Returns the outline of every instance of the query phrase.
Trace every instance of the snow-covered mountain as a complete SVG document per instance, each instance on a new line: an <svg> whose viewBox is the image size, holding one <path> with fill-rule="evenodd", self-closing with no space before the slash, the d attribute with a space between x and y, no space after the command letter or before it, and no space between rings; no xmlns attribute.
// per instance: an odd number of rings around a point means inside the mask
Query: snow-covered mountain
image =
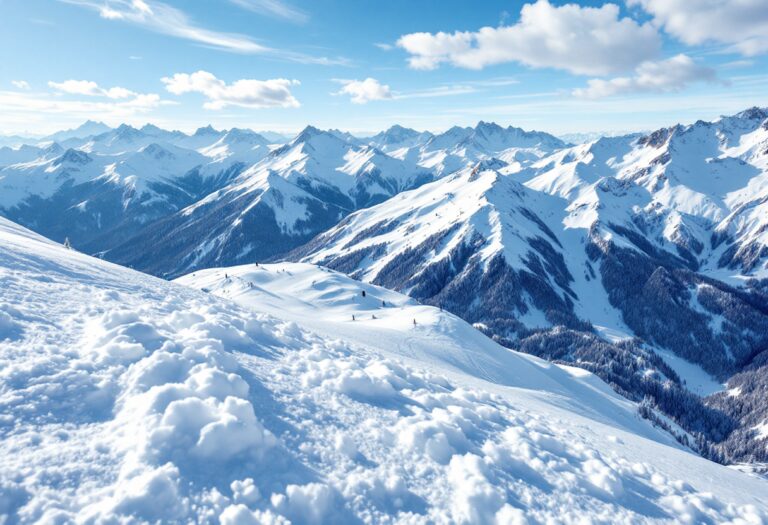
<svg viewBox="0 0 768 525"><path fill-rule="evenodd" d="M374 147L357 144L313 127L307 127L289 143L272 150L266 158L246 169L226 186L154 225L124 244L115 247L104 255L111 260L163 276L176 276L193 269L261 260L285 253L335 224L350 212L385 200L401 191L416 187L432 179L431 172L412 164L389 156ZM163 246L162 252L151 249L156 246Z"/></svg>
<svg viewBox="0 0 768 525"><path fill-rule="evenodd" d="M768 276L765 265L768 252L768 110L754 108L711 123L700 121L692 125L662 129L648 135L606 138L547 157L518 175L530 188L567 198L571 205L570 222L605 225L615 224L632 230L646 238L651 244L686 260L691 266L714 276L727 277L729 272L760 278ZM604 180L613 179L635 197L620 198L611 206L604 206L594 188Z"/></svg>
<svg viewBox="0 0 768 525"><path fill-rule="evenodd" d="M69 139L84 138L100 135L111 131L111 128L104 123L88 120L76 128L60 131L47 136L40 140L43 142L61 142Z"/></svg>
<svg viewBox="0 0 768 525"><path fill-rule="evenodd" d="M716 381L705 379L707 374L723 382L744 370L759 368L768 347L768 296L765 291L764 224L768 217L764 207L766 113L756 108L718 121L659 131L649 135L599 139L593 143L562 149L525 165L510 159L487 159L413 191L402 193L379 205L358 212L293 253L289 258L322 264L367 281L395 289L458 314L506 345L589 368L634 400L648 397L653 405L693 434L701 451L720 460L768 459L762 435L749 430L764 411L747 410L690 395L689 390L705 395L718 390ZM469 132L456 127L455 135Z"/></svg>
<svg viewBox="0 0 768 525"><path fill-rule="evenodd" d="M59 135L64 142L42 143L46 146L26 146L0 149L0 213L58 240L68 237L79 248L92 253L115 247L135 235L147 225L195 202L227 184L246 167L266 157L273 148L266 139L248 130L217 131L211 127L200 128L192 135L164 130L149 124L140 129L125 125L96 134L104 125L90 122Z"/></svg>
<svg viewBox="0 0 768 525"><path fill-rule="evenodd" d="M171 283L79 254L0 218L0 379L0 518L7 523L55 522L270 523L473 523L578 522L587 517L620 523L665 521L759 523L768 519L764 480L709 462L681 448L666 434L637 417L638 406L617 395L591 374L503 349L454 316L379 287L357 283L340 274L308 265L278 264L203 271Z"/></svg>
<svg viewBox="0 0 768 525"><path fill-rule="evenodd" d="M101 154L72 149L45 153L44 149L35 160L13 164L0 169L0 213L60 240L68 237L77 247L94 252L111 247L134 234L147 224L179 209L207 194L211 185L225 183L241 166L235 165L216 166L204 155L167 144L149 143L136 150L118 154Z"/></svg>

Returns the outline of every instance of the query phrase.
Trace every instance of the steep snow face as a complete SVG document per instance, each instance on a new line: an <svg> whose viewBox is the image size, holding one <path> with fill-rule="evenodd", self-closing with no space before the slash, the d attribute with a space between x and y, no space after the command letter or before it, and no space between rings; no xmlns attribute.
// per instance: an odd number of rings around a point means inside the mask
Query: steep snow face
<svg viewBox="0 0 768 525"><path fill-rule="evenodd" d="M705 272L722 278L724 274L720 269L725 268L758 278L768 276L766 265L768 258L768 214L768 112L755 108L717 121L662 129L643 137L634 136L606 138L555 153L520 171L519 178L530 188L567 198L571 201L569 226L586 228L614 224L636 231L656 247L673 253L678 251L695 266ZM613 206L606 206L593 187L605 178L624 181L628 200L617 199ZM730 282L739 285L739 273L730 277Z"/></svg>
<svg viewBox="0 0 768 525"><path fill-rule="evenodd" d="M271 150L269 141L260 135L252 131L233 128L213 144L199 148L199 152L217 162L222 163L234 157L240 162L244 162L249 164L258 162L268 155Z"/></svg>
<svg viewBox="0 0 768 525"><path fill-rule="evenodd" d="M429 347L430 338L466 337L470 328L453 318L370 286L370 300L387 297L392 315L383 329L368 321L370 338L349 319L333 323L354 327L338 336L306 326L289 318L308 318L330 306L327 320L347 309L377 310L374 304L359 304L351 281L308 267L241 268L196 275L218 294L235 296L245 304L153 278L69 251L0 218L0 278L4 290L0 310L1 407L0 432L0 515L9 522L60 522L383 523L494 523L594 520L631 523L669 519L719 522L768 520L763 481L701 459L670 444L665 436L633 416L633 407L590 376L511 353L476 335L470 351L454 342L448 357L422 360L423 352L407 350L409 340L417 349ZM258 310L259 297L280 303L280 289L292 282L280 306L294 308L280 319ZM477 372L500 358L514 365L503 384ZM396 320L400 306L407 316L419 314L417 326ZM464 370L450 363L453 356L469 366Z"/></svg>

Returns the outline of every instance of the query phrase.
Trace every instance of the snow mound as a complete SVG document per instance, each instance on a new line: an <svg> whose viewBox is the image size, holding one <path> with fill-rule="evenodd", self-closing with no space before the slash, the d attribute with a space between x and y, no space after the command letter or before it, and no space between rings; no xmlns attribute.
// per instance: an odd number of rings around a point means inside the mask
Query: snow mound
<svg viewBox="0 0 768 525"><path fill-rule="evenodd" d="M541 363L542 373L565 387L522 388L486 380L437 360L401 359L387 348L404 333L420 348L419 327L392 325L364 341L360 331L340 340L289 318L278 318L206 292L162 281L67 250L0 219L0 270L4 339L0 343L0 521L11 523L337 523L496 523L573 522L584 519L632 523L676 519L691 522L759 522L768 518L763 481L708 462L672 445L642 421L617 425L563 408L584 401L567 395L585 391L586 384L557 368ZM628 413L595 384L590 406L602 397L605 412ZM421 306L403 303L389 308L413 314ZM337 303L336 316L354 301ZM419 318L431 327L426 309ZM306 307L294 315L307 317Z"/></svg>

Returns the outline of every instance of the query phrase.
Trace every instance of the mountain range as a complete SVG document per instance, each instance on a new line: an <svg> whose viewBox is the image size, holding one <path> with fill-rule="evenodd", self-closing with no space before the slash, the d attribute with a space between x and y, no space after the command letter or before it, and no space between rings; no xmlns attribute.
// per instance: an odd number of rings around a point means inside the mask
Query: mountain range
<svg viewBox="0 0 768 525"><path fill-rule="evenodd" d="M768 110L755 108L716 120L570 144L550 134L483 122L434 134L396 126L368 138L309 126L283 144L248 130L201 128L191 135L148 126L107 129L94 122L18 148L0 148L0 214L57 242L68 240L78 250L164 278L174 278L206 268L287 260L320 265L451 312L503 345L560 363L588 369L640 407L642 415L701 455L724 463L768 461L765 432L768 412L762 401L768 376Z"/></svg>

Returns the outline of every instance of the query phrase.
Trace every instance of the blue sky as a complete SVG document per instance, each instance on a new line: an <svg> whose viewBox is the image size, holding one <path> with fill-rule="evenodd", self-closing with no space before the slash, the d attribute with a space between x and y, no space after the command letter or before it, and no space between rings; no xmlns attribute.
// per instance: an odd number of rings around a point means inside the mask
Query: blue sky
<svg viewBox="0 0 768 525"><path fill-rule="evenodd" d="M403 0L0 0L0 133L43 134L96 118L112 125L149 123L188 131L209 123L221 128L238 127L294 132L308 124L365 133L398 124L435 131L484 120L559 133L643 130L673 123L712 118L754 105L768 105L768 4L763 0L619 0L615 2L503 1Z"/></svg>

